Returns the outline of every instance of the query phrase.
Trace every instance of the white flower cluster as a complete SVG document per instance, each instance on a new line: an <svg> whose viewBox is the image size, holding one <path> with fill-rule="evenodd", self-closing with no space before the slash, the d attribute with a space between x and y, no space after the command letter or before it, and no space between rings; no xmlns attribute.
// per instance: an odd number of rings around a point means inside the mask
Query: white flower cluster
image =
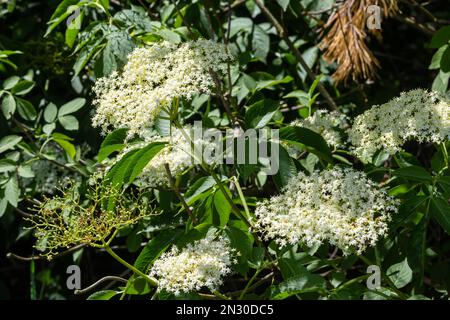
<svg viewBox="0 0 450 320"><path fill-rule="evenodd" d="M143 186L154 187L167 186L169 182L166 170L164 165L167 163L171 172L174 177L181 174L191 166L193 165L192 147L188 136L192 138L190 127L186 127L181 129L172 128L170 136L164 137L153 137L151 141L161 141L169 143L155 156L151 159L138 178L138 183Z"/></svg>
<svg viewBox="0 0 450 320"><path fill-rule="evenodd" d="M449 138L450 132L450 107L449 100L435 92L428 92L422 89L416 89L411 91L404 93L385 104L373 107L356 118L352 127L349 131L349 140L353 144L354 148L353 152L364 162L370 162L374 154L379 150L383 149L392 155L401 150L402 145L407 141L414 140L421 142L439 143L444 141Z"/></svg>
<svg viewBox="0 0 450 320"><path fill-rule="evenodd" d="M379 238L386 235L391 215L397 211L397 201L387 195L386 191L380 188L363 173L350 168L342 168L336 167L330 170L318 171L308 176L301 172L295 177L291 179L281 194L259 203L256 210L256 230L262 233L266 240L273 239L281 246L302 242L310 247L327 242L338 247L346 254L356 251L361 254L368 246L374 246Z"/></svg>
<svg viewBox="0 0 450 320"><path fill-rule="evenodd" d="M321 135L329 145L337 148L340 147L344 147L345 143L342 138L342 132L349 128L349 118L344 114L340 112L336 111L331 111L320 109L316 111L315 110L314 114L304 119L300 119L294 120L291 124L291 126L295 126L302 127L309 129Z"/></svg>
<svg viewBox="0 0 450 320"><path fill-rule="evenodd" d="M94 102L97 108L92 125L101 127L106 132L110 127L121 128L129 128L130 135L136 134L151 126L163 107L169 107L174 98L182 98L191 99L194 94L203 93L209 93L214 84L211 72L222 74L226 72L226 62L232 59L223 45L210 40L200 39L180 44L175 44L165 41L153 44L147 47L135 49L128 57L128 61L124 68L122 73L114 72L108 77L98 79L95 84L94 91L97 97Z"/></svg>
<svg viewBox="0 0 450 320"><path fill-rule="evenodd" d="M157 278L159 284L159 288L171 293L177 295L194 291L198 291L204 287L215 290L223 283L222 278L231 273L230 266L235 263L236 250L231 248L229 240L222 236L215 239L211 234L205 238L188 245L180 250L174 245L170 251L163 254L153 265L150 272L150 276Z"/></svg>

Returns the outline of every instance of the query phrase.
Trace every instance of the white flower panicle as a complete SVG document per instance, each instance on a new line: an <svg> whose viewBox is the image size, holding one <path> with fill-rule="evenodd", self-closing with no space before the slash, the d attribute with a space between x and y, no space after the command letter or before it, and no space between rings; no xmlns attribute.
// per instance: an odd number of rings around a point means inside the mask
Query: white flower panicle
<svg viewBox="0 0 450 320"><path fill-rule="evenodd" d="M159 288L176 295L200 290L205 287L211 290L216 290L223 282L223 277L231 273L231 265L235 263L236 250L231 248L228 238L221 236L216 239L211 234L205 238L190 244L180 250L174 245L170 251L163 254L153 265L150 272L150 276L155 277L159 283Z"/></svg>
<svg viewBox="0 0 450 320"><path fill-rule="evenodd" d="M342 138L342 131L348 130L349 124L349 118L344 114L340 112L336 111L331 111L320 109L316 111L315 110L314 114L304 119L299 119L295 120L290 124L293 126L303 127L311 130L321 135L325 140L328 144L334 147L342 147L346 144Z"/></svg>
<svg viewBox="0 0 450 320"><path fill-rule="evenodd" d="M166 162L167 163L172 175L175 176L182 174L186 170L194 164L192 153L192 149L190 141L187 137L192 137L191 132L191 128L188 126L182 129L172 128L170 136L164 137L154 137L152 141L163 141L168 143L156 156L151 159L138 178L138 183L143 186L152 187L169 186L169 181L165 167ZM196 141L197 143L201 143L200 141Z"/></svg>
<svg viewBox="0 0 450 320"><path fill-rule="evenodd" d="M342 168L336 167L330 170L316 171L309 176L301 172L289 181L281 194L259 203L256 210L256 230L260 232L266 240L274 239L278 245L296 244L300 242L310 247L327 242L340 248L346 255L354 251L361 253L369 246L374 246L378 239L386 235L388 230L388 223L391 219L391 215L397 211L397 200L387 195L385 190L380 188L363 173L350 168Z"/></svg>
<svg viewBox="0 0 450 320"><path fill-rule="evenodd" d="M211 72L225 74L227 66L226 62L232 59L225 46L210 40L201 39L180 44L173 44L166 41L153 44L143 48L136 48L128 57L128 61L121 73L114 72L109 76L96 80L94 91L97 97L94 102L97 108L92 125L100 127L105 131L111 128L128 128L130 135L139 134L142 130L151 126L163 107L168 107L175 98L191 99L194 94L203 93L209 93L214 84Z"/></svg>
<svg viewBox="0 0 450 320"><path fill-rule="evenodd" d="M411 91L404 93L385 104L373 107L356 118L352 127L349 131L349 140L353 144L354 148L353 152L364 162L370 162L374 154L378 151L382 149L392 155L401 150L402 145L406 142L412 140L420 142L439 143L444 141L449 138L450 132L450 105L448 99L436 92L431 92L421 89L416 89Z"/></svg>

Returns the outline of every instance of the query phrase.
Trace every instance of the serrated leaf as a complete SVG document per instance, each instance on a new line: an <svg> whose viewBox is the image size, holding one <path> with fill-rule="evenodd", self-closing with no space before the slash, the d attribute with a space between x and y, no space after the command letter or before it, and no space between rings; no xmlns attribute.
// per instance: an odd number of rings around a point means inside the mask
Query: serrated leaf
<svg viewBox="0 0 450 320"><path fill-rule="evenodd" d="M432 177L430 173L429 173L423 168L419 166L410 166L401 168L395 170L393 174L396 176L404 178L411 181L426 182L430 182L432 181Z"/></svg>

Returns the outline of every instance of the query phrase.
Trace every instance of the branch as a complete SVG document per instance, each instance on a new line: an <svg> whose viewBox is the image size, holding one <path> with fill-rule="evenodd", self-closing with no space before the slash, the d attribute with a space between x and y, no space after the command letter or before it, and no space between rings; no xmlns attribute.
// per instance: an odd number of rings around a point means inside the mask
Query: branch
<svg viewBox="0 0 450 320"><path fill-rule="evenodd" d="M177 196L182 204L185 210L193 222L194 225L197 224L197 220L188 204L186 202L184 198L176 186L168 164L166 162L164 165L168 178L170 186Z"/></svg>
<svg viewBox="0 0 450 320"><path fill-rule="evenodd" d="M25 257L17 255L13 253L9 252L6 256L8 258L13 258L17 260L26 262L31 261L42 260L46 257L42 256L33 256ZM53 257L56 258L67 255L68 254L78 250L86 246L86 244L80 244L58 254Z"/></svg>
<svg viewBox="0 0 450 320"><path fill-rule="evenodd" d="M316 80L316 76L306 63L298 49L294 45L290 39L288 34L284 27L280 23L260 0L255 0L255 2L261 10L275 27L280 37L286 42L290 49L294 54L297 60L305 71L311 80L312 81ZM321 82L318 83L318 88L321 93L324 97L328 104L331 109L337 110L337 106L328 92Z"/></svg>
<svg viewBox="0 0 450 320"><path fill-rule="evenodd" d="M120 282L125 283L129 282L125 279L117 276L106 276L84 289L76 290L74 292L75 295L83 294L88 292L95 288L101 284L107 281Z"/></svg>

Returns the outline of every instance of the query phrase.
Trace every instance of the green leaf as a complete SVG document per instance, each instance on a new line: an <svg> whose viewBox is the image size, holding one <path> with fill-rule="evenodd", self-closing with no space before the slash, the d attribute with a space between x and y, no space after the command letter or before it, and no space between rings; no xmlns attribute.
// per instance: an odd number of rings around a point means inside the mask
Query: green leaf
<svg viewBox="0 0 450 320"><path fill-rule="evenodd" d="M432 182L432 176L423 168L419 166L409 166L407 167L399 168L392 173L396 176L404 178L410 181L425 182Z"/></svg>
<svg viewBox="0 0 450 320"><path fill-rule="evenodd" d="M147 273L153 263L162 253L168 249L170 245L174 243L178 237L182 234L182 230L167 230L160 233L149 241L145 247L144 247L133 265L142 272Z"/></svg>
<svg viewBox="0 0 450 320"><path fill-rule="evenodd" d="M433 55L431 63L429 67L430 70L436 69L440 69L441 67L441 61L443 54L449 46L450 45L444 45L436 51L437 52Z"/></svg>
<svg viewBox="0 0 450 320"><path fill-rule="evenodd" d="M76 150L74 145L67 140L64 139L54 138L54 141L62 147L66 152L69 156L70 158L74 159L76 154Z"/></svg>
<svg viewBox="0 0 450 320"><path fill-rule="evenodd" d="M0 159L0 173L8 172L13 171L16 169L16 165L15 162L9 159Z"/></svg>
<svg viewBox="0 0 450 320"><path fill-rule="evenodd" d="M22 137L21 137L17 135L10 135L3 137L0 141L0 153L1 153L7 150L11 149L18 143L22 140Z"/></svg>
<svg viewBox="0 0 450 320"><path fill-rule="evenodd" d="M396 287L400 289L404 287L409 284L412 280L412 271L408 264L408 262L406 258L401 262L393 265L389 267L386 273L387 275Z"/></svg>
<svg viewBox="0 0 450 320"><path fill-rule="evenodd" d="M88 300L109 300L113 297L119 293L119 292L112 290L101 290L90 295L87 299Z"/></svg>
<svg viewBox="0 0 450 320"><path fill-rule="evenodd" d="M288 181L297 174L297 169L295 164L293 160L285 149L285 148L280 145L279 148L279 169L277 173L273 178L275 183L279 189L287 185Z"/></svg>
<svg viewBox="0 0 450 320"><path fill-rule="evenodd" d="M77 111L83 107L86 101L86 99L82 98L77 98L65 104L60 108L58 113L58 117L60 117L73 113Z"/></svg>
<svg viewBox="0 0 450 320"><path fill-rule="evenodd" d="M26 178L33 178L35 175L30 165L20 165L18 168L18 172L19 176Z"/></svg>
<svg viewBox="0 0 450 320"><path fill-rule="evenodd" d="M4 80L4 81L2 85L3 89L8 90L12 88L19 82L20 78L21 77L16 76L12 76Z"/></svg>
<svg viewBox="0 0 450 320"><path fill-rule="evenodd" d="M127 135L127 128L122 128L113 131L108 135L102 143L99 150L98 155L98 162L101 162L114 152L122 150L124 146L124 142Z"/></svg>
<svg viewBox="0 0 450 320"><path fill-rule="evenodd" d="M213 177L209 176L205 177L200 178L189 188L185 194L186 201L188 205L190 205L196 201L202 194L209 190L214 186L216 185L216 182Z"/></svg>
<svg viewBox="0 0 450 320"><path fill-rule="evenodd" d="M67 28L65 34L65 41L69 48L72 48L75 42L77 36L80 30L84 15L84 11L81 11L78 16L75 17Z"/></svg>
<svg viewBox="0 0 450 320"><path fill-rule="evenodd" d="M258 59L266 63L266 59L268 54L270 50L270 38L266 31L259 26L260 25L255 25L254 28L252 36L252 48L254 52L254 56Z"/></svg>
<svg viewBox="0 0 450 320"><path fill-rule="evenodd" d="M65 115L67 116L58 117L58 120L60 123L65 129L71 131L80 129L79 128L79 124L77 118L71 115Z"/></svg>
<svg viewBox="0 0 450 320"><path fill-rule="evenodd" d="M47 136L48 134L48 136L52 134L52 133L55 129L56 128L56 124L55 123L51 123L49 124L45 124L43 127L43 131Z"/></svg>
<svg viewBox="0 0 450 320"><path fill-rule="evenodd" d="M446 50L443 53L440 62L440 67L443 72L450 72L450 46L447 46Z"/></svg>
<svg viewBox="0 0 450 320"><path fill-rule="evenodd" d="M7 183L6 184L4 192L6 200L14 207L17 207L19 198L20 196L20 191L17 178L16 176L11 176Z"/></svg>
<svg viewBox="0 0 450 320"><path fill-rule="evenodd" d="M398 213L394 215L391 227L391 230L394 230L399 226L422 206L428 198L429 197L423 196L415 196L403 202L399 208Z"/></svg>
<svg viewBox="0 0 450 320"><path fill-rule="evenodd" d="M7 120L11 118L11 117L14 113L16 109L16 102L13 96L8 94L4 96L2 100L2 110L3 114Z"/></svg>
<svg viewBox="0 0 450 320"><path fill-rule="evenodd" d="M282 282L278 285L273 287L271 293L271 298L277 300L285 299L293 295L299 294L307 292L321 292L325 291L325 280L321 276L313 274L306 270L306 268L303 268L303 272L296 275Z"/></svg>
<svg viewBox="0 0 450 320"><path fill-rule="evenodd" d="M131 295L143 295L148 294L151 290L152 289L149 284L147 280L140 276L134 275L128 280L128 282L127 287L125 293Z"/></svg>
<svg viewBox="0 0 450 320"><path fill-rule="evenodd" d="M279 84L283 84L291 82L294 79L290 76L287 76L283 78L278 80L268 80L258 81L255 90L261 90L267 88L269 88L275 86Z"/></svg>
<svg viewBox="0 0 450 320"><path fill-rule="evenodd" d="M222 192L222 191L219 190L215 192L214 197L214 205L219 215L220 223L220 227L224 227L228 222L230 216L231 210L231 204L226 200L225 196Z"/></svg>
<svg viewBox="0 0 450 320"><path fill-rule="evenodd" d="M231 246L237 249L240 255L243 259L247 260L251 257L253 250L253 246L254 238L248 232L232 226L228 226L225 230L230 240Z"/></svg>
<svg viewBox="0 0 450 320"><path fill-rule="evenodd" d="M136 177L140 174L154 156L155 156L165 147L166 143L164 142L154 142L138 151L130 163L131 173L129 177L127 182L130 183L134 181Z"/></svg>
<svg viewBox="0 0 450 320"><path fill-rule="evenodd" d="M17 104L17 108L20 115L23 119L30 121L35 120L37 116L37 113L33 105L28 101L23 99L17 98L16 100Z"/></svg>
<svg viewBox="0 0 450 320"><path fill-rule="evenodd" d="M284 12L286 11L289 4L290 0L277 0L277 3L280 5Z"/></svg>
<svg viewBox="0 0 450 320"><path fill-rule="evenodd" d="M265 100L261 100L250 106L248 108L245 114L245 122L247 127L257 129L263 128L270 121L277 111L279 107L279 103L273 100L267 99L263 99Z"/></svg>
<svg viewBox="0 0 450 320"><path fill-rule="evenodd" d="M63 0L58 6L48 22L47 23L49 26L46 31L44 37L48 36L57 26L73 13L74 12L68 11L68 10L70 6L77 5L80 1L78 0Z"/></svg>
<svg viewBox="0 0 450 320"><path fill-rule="evenodd" d="M430 48L439 48L448 43L449 43L450 39L450 26L445 26L440 29L436 32L432 38L430 45Z"/></svg>
<svg viewBox="0 0 450 320"><path fill-rule="evenodd" d="M49 103L45 109L44 112L44 119L47 123L51 123L55 121L58 111L56 105L52 103Z"/></svg>
<svg viewBox="0 0 450 320"><path fill-rule="evenodd" d="M285 140L289 142L298 142L306 146L306 149L310 152L316 154L320 158L330 163L333 163L333 159L330 148L325 141L322 136L311 130L301 127L287 126L280 129L280 139Z"/></svg>
<svg viewBox="0 0 450 320"><path fill-rule="evenodd" d="M450 77L450 72L443 72L441 69L439 73L436 77L433 82L432 86L432 90L437 91L443 93L445 93L447 90Z"/></svg>
<svg viewBox="0 0 450 320"><path fill-rule="evenodd" d="M439 197L434 197L432 198L431 199L431 206L430 208L433 216L438 222L447 234L450 234L450 206L447 200Z"/></svg>
<svg viewBox="0 0 450 320"><path fill-rule="evenodd" d="M19 82L11 89L11 93L15 95L23 95L31 91L33 88L36 82L27 80L23 80Z"/></svg>

